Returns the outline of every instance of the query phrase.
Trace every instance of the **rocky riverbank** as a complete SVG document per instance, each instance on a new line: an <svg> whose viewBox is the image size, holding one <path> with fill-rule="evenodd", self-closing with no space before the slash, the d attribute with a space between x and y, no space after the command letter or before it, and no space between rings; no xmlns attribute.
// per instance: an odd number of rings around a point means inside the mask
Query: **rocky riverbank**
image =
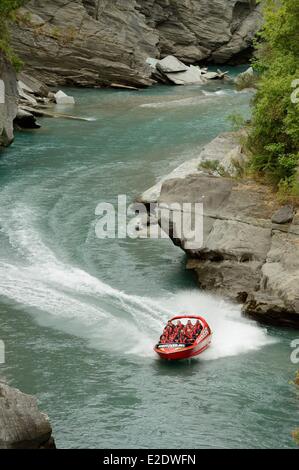
<svg viewBox="0 0 299 470"><path fill-rule="evenodd" d="M36 398L35 398L7 385L0 381L0 449L55 449L55 443L52 434L52 429L47 415L39 411Z"/></svg>
<svg viewBox="0 0 299 470"><path fill-rule="evenodd" d="M202 202L204 214L203 223L203 243L197 247L190 247L187 240L178 235L173 226L169 234L174 243L185 251L188 258L187 267L196 273L199 287L243 304L244 313L266 323L299 327L299 216L298 209L292 206L281 206L269 188L247 179L236 178L236 174L246 159L241 142L240 133L227 133L219 136L204 148L196 159L186 162L141 196L139 200L147 204L156 202L159 208L164 207L163 216L159 221L162 226L164 217L171 218L165 208L174 203L188 203ZM221 174L226 176L220 176L217 167L221 169Z"/></svg>
<svg viewBox="0 0 299 470"><path fill-rule="evenodd" d="M12 32L13 47L25 64L25 71L35 76L49 85L110 86L114 84L144 87L153 83L151 67L146 63L146 58L151 57L159 59L171 54L188 64L206 62L223 63L227 62L242 63L246 62L251 52L252 40L261 23L261 16L255 0L194 0L143 0L117 1L97 0L51 1L41 0L27 2L25 7L19 10Z"/></svg>
<svg viewBox="0 0 299 470"><path fill-rule="evenodd" d="M0 148L8 146L12 143L14 136L14 130L35 129L39 129L40 125L37 121L36 117L49 117L82 120L87 120L67 113L62 113L61 110L54 107L55 104L64 106L67 105L74 105L75 101L73 97L67 95L60 90L55 93L51 91L46 85L34 77L23 72L17 74L12 66L0 51Z"/></svg>

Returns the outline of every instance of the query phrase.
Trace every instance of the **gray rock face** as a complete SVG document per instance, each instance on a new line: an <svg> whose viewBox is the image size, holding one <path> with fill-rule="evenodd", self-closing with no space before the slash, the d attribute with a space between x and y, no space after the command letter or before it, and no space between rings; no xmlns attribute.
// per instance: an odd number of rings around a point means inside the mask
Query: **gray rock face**
<svg viewBox="0 0 299 470"><path fill-rule="evenodd" d="M293 220L294 216L294 210L293 206L287 205L285 205L279 209L273 214L272 219L271 219L273 223L278 224L284 224L289 223Z"/></svg>
<svg viewBox="0 0 299 470"><path fill-rule="evenodd" d="M295 326L299 328L299 212L288 207L278 209L276 200L268 187L260 185L254 182L210 175L195 168L193 160L173 172L171 178L165 178L161 185L156 186L142 196L140 200L146 203L146 196L152 203L155 196L159 209L163 208L160 214L160 224L165 231L165 221L174 219L174 211L182 213L180 220L190 218L190 209L183 209L182 203L203 203L203 240L197 243L191 242L187 235L178 232L173 222L169 234L175 244L179 246L187 253L188 259L187 267L197 274L199 286L244 304L243 309L245 313L263 322ZM235 154L236 136L231 133L222 135L213 141L201 152L200 157L211 159L213 156L222 163L228 162L229 156ZM179 203L181 207L173 209L169 205ZM289 222L289 225L278 225L278 221Z"/></svg>
<svg viewBox="0 0 299 470"><path fill-rule="evenodd" d="M49 85L75 84L83 86L110 85L111 82L135 86L146 86L151 84L150 69L145 62L147 56L155 56L157 43L159 39L157 33L147 25L142 14L137 10L135 1L111 0L89 1L73 0L75 1L55 0L48 2L47 0L29 1L19 12L19 20L14 26L12 33L14 48L26 64L25 71L31 72L34 68L34 76Z"/></svg>
<svg viewBox="0 0 299 470"><path fill-rule="evenodd" d="M204 59L210 58L218 63L222 63L232 58L235 54L239 54L247 50L261 21L259 10L254 0L142 0L138 0L139 9L146 15L147 21L159 34L159 49L161 56L174 55L184 62L194 63Z"/></svg>
<svg viewBox="0 0 299 470"><path fill-rule="evenodd" d="M74 84L79 85L109 85L113 83L132 86L146 86L151 84L151 68L146 62L147 57L161 58L172 54L187 63L195 63L202 60L214 60L219 63L226 61L248 49L253 36L260 24L260 16L254 0L68 0L41 0L37 1L31 0L19 11L17 24L13 28L13 46L26 64L26 71L35 70L33 75L50 85Z"/></svg>
<svg viewBox="0 0 299 470"><path fill-rule="evenodd" d="M13 139L13 121L17 113L17 104L18 94L15 73L12 67L0 53L0 147L9 145Z"/></svg>
<svg viewBox="0 0 299 470"><path fill-rule="evenodd" d="M47 415L39 411L36 399L33 397L25 394L16 389L9 387L7 384L0 382L0 449L22 449L55 448L54 439L51 437L52 431Z"/></svg>
<svg viewBox="0 0 299 470"><path fill-rule="evenodd" d="M26 85L26 86L31 92L40 97L47 97L50 91L48 87L46 85L35 78L27 74L26 75L23 71L17 74L17 80L20 81Z"/></svg>

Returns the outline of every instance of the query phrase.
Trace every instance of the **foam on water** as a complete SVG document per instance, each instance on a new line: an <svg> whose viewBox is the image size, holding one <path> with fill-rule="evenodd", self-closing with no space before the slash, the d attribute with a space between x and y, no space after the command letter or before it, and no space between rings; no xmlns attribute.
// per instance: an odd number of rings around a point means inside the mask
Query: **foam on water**
<svg viewBox="0 0 299 470"><path fill-rule="evenodd" d="M274 339L267 335L267 330L259 326L255 322L242 317L240 306L224 300L222 298L201 292L196 290L178 292L168 303L170 308L172 303L172 311L178 314L193 314L203 316L208 322L212 330L213 334L212 346L201 356L205 359L217 359L222 357L233 356L253 350L257 350L266 345L273 343Z"/></svg>
<svg viewBox="0 0 299 470"><path fill-rule="evenodd" d="M211 92L203 90L197 95L193 95L192 97L172 100L173 99L156 102L146 103L139 105L140 108L151 108L155 109L164 108L175 108L183 106L198 106L202 102L212 98L213 99L225 96L228 96L235 91L219 90Z"/></svg>
<svg viewBox="0 0 299 470"><path fill-rule="evenodd" d="M89 345L96 348L123 351L125 344L127 353L145 356L152 355L152 347L160 334L163 325L167 319L176 314L202 314L210 324L214 334L212 347L202 356L206 359L214 359L243 353L263 347L271 342L265 330L251 321L242 318L239 307L196 290L171 294L166 298L153 300L149 298L136 295L129 295L104 283L84 270L57 259L54 252L44 242L36 227L38 215L23 203L10 207L3 202L0 217L2 231L8 238L10 243L19 254L18 262L0 261L0 295L9 300L23 306L34 314L39 322L86 339Z"/></svg>

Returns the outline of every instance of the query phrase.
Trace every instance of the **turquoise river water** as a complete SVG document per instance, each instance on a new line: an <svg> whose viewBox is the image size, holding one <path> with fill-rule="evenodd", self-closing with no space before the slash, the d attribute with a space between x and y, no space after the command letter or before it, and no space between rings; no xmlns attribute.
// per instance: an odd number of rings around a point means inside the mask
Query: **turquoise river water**
<svg viewBox="0 0 299 470"><path fill-rule="evenodd" d="M192 275L185 271L185 255L168 240L97 239L95 235L96 205L103 201L115 203L119 194L125 194L131 200L185 160L198 155L201 147L219 133L231 127L226 117L235 112L249 117L250 93L236 93L230 85L214 83L203 87L156 87L138 92L111 90L68 90L77 99L76 107L56 110L87 117L88 121L43 119L40 131L18 133L13 145L0 155L0 339L5 342L6 360L0 367L0 375L12 385L38 397L40 407L49 414L58 447L119 448L244 448L294 447L290 432L299 425L299 399L292 383L296 368L290 359L290 342L299 334L290 330L265 327L242 317L238 307L199 290ZM167 317L183 312L203 314L208 320L214 332L213 346L199 358L190 362L164 363L155 357L152 348Z"/></svg>

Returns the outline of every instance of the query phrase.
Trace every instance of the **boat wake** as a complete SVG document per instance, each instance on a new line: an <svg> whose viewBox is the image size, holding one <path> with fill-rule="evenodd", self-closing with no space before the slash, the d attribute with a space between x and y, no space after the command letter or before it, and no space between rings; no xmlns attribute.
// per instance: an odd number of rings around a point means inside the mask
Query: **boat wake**
<svg viewBox="0 0 299 470"><path fill-rule="evenodd" d="M103 282L82 269L57 258L51 248L45 244L37 229L37 213L22 204L10 208L6 207L5 216L0 209L1 233L9 240L9 244L13 248L14 256L0 262L0 296L34 316L39 323L85 339L89 346L108 352L118 350L123 352L127 344L126 353L142 356L153 356L152 348L160 333L163 325L167 319L176 314L199 314L206 318L214 333L212 346L202 357L206 359L213 359L240 354L260 348L272 342L266 331L254 322L242 318L239 307L196 290L179 292L156 300L136 295L129 295Z"/></svg>

